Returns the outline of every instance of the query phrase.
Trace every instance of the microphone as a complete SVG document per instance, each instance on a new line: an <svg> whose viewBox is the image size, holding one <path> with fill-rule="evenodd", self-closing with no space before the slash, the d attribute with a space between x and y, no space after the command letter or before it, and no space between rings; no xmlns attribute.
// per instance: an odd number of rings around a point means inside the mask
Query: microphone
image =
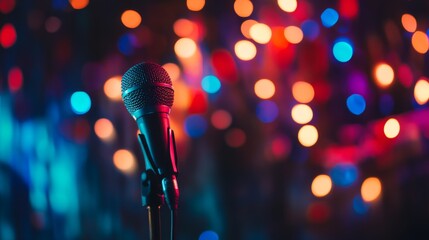
<svg viewBox="0 0 429 240"><path fill-rule="evenodd" d="M155 175L154 179L161 182L163 193L168 206L172 210L178 209L179 190L177 180L178 171L177 168L177 156L173 131L170 127L169 120L169 115L174 99L174 92L170 78L167 72L158 64L147 62L143 62L133 66L123 75L121 83L122 98L125 106L128 111L135 120L140 131L138 137L145 159L146 174ZM149 177L142 174L142 178ZM142 204L145 205L145 199ZM161 193L153 193L158 195Z"/></svg>

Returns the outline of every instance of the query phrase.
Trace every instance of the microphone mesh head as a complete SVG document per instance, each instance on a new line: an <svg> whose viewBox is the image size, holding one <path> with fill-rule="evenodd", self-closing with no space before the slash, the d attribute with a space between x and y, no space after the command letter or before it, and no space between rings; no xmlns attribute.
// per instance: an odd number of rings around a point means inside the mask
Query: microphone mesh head
<svg viewBox="0 0 429 240"><path fill-rule="evenodd" d="M126 108L131 115L136 111L148 107L153 107L161 105L172 107L174 99L174 92L172 88L171 80L167 72L160 65L153 63L148 63L144 62L135 65L128 70L122 77L121 85L122 97ZM124 95L124 92L131 89L134 90Z"/></svg>

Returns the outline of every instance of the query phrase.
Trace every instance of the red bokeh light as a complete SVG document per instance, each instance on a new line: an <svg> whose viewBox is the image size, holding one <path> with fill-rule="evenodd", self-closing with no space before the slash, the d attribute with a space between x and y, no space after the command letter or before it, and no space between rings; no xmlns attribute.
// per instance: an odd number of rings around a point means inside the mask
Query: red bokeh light
<svg viewBox="0 0 429 240"><path fill-rule="evenodd" d="M1 44L3 48L8 48L14 45L15 42L17 37L15 28L12 24L8 23L7 23L1 28L0 33L0 44Z"/></svg>

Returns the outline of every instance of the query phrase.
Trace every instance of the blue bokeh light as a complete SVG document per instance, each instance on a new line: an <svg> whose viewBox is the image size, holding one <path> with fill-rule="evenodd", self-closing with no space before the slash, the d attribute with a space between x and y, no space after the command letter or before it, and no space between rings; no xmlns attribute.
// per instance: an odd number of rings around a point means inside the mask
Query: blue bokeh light
<svg viewBox="0 0 429 240"><path fill-rule="evenodd" d="M317 22L313 20L306 20L301 24L301 28L303 32L305 38L309 40L314 40L319 36L320 30L319 26Z"/></svg>
<svg viewBox="0 0 429 240"><path fill-rule="evenodd" d="M185 130L186 134L192 138L198 138L204 135L207 129L207 122L205 118L200 115L195 114L188 116L185 120Z"/></svg>
<svg viewBox="0 0 429 240"><path fill-rule="evenodd" d="M380 98L379 105L380 111L386 116L391 114L394 108L394 101L393 97L389 94L383 94Z"/></svg>
<svg viewBox="0 0 429 240"><path fill-rule="evenodd" d="M353 54L354 51L352 46L348 40L342 39L343 40L336 41L336 42L333 47L333 54L336 60L337 60L340 62L347 62L352 58Z"/></svg>
<svg viewBox="0 0 429 240"><path fill-rule="evenodd" d="M89 96L86 92L80 91L76 91L78 92L74 92L71 97L70 100L71 107L73 112L79 115L85 114L86 113L90 110L91 106L91 100Z"/></svg>
<svg viewBox="0 0 429 240"><path fill-rule="evenodd" d="M363 215L368 212L369 208L369 205L362 200L361 196L355 196L353 200L353 207L354 211L358 214Z"/></svg>
<svg viewBox="0 0 429 240"><path fill-rule="evenodd" d="M118 41L118 48L121 53L127 56L131 56L134 51L134 45L136 45L136 37L132 34L129 33L121 35Z"/></svg>
<svg viewBox="0 0 429 240"><path fill-rule="evenodd" d="M206 76L202 79L201 84L202 87L205 92L213 94L219 91L221 87L221 83L219 79L215 76L211 75L207 75L209 76Z"/></svg>
<svg viewBox="0 0 429 240"><path fill-rule="evenodd" d="M199 237L198 240L219 240L219 237L217 233L213 231L209 230L202 232Z"/></svg>
<svg viewBox="0 0 429 240"><path fill-rule="evenodd" d="M267 100L266 100L259 103L256 108L256 114L257 116L262 122L267 123L273 122L277 117L279 112L278 107L274 102Z"/></svg>
<svg viewBox="0 0 429 240"><path fill-rule="evenodd" d="M358 171L356 167L352 164L342 163L344 164L338 164L332 168L329 175L330 175L334 184L338 186L346 187L352 185L357 179L358 175Z"/></svg>
<svg viewBox="0 0 429 240"><path fill-rule="evenodd" d="M339 15L337 11L331 8L326 8L322 13L320 17L321 19L322 25L328 28L329 28L335 25L337 22L339 18Z"/></svg>
<svg viewBox="0 0 429 240"><path fill-rule="evenodd" d="M346 102L347 104L347 106L350 112L356 115L360 115L361 114L365 111L366 107L366 102L363 96L358 94L353 94L348 97Z"/></svg>

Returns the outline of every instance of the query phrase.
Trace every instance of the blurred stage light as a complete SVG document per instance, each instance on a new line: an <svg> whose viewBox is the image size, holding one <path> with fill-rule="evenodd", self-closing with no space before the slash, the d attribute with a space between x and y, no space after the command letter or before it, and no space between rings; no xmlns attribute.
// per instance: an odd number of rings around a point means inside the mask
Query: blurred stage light
<svg viewBox="0 0 429 240"><path fill-rule="evenodd" d="M267 25L262 23L257 23L253 25L252 25L249 32L252 39L256 42L261 44L265 44L269 42L271 40L272 34L271 28Z"/></svg>
<svg viewBox="0 0 429 240"><path fill-rule="evenodd" d="M274 121L277 117L279 113L279 110L277 105L275 102L267 100L265 100L261 102L256 106L256 114L259 119L264 123L270 123Z"/></svg>
<svg viewBox="0 0 429 240"><path fill-rule="evenodd" d="M386 93L386 94L381 95L379 101L379 108L381 113L385 115L390 115L392 112L394 108L394 100L392 96L390 94Z"/></svg>
<svg viewBox="0 0 429 240"><path fill-rule="evenodd" d="M77 10L85 8L89 3L89 0L69 0L69 2L72 8Z"/></svg>
<svg viewBox="0 0 429 240"><path fill-rule="evenodd" d="M50 16L52 17L47 18L45 22L45 27L46 31L50 33L54 33L58 31L60 28L62 24L61 20L58 18L54 16Z"/></svg>
<svg viewBox="0 0 429 240"><path fill-rule="evenodd" d="M326 8L322 13L320 16L323 27L324 26L328 28L329 28L335 25L337 22L339 18L339 15L337 11L331 8Z"/></svg>
<svg viewBox="0 0 429 240"><path fill-rule="evenodd" d="M121 93L121 76L114 76L110 78L104 83L104 92L106 96L110 99L114 101L120 101L122 100Z"/></svg>
<svg viewBox="0 0 429 240"><path fill-rule="evenodd" d="M305 38L309 40L314 40L319 36L320 30L319 26L317 22L313 20L306 20L301 24L301 28Z"/></svg>
<svg viewBox="0 0 429 240"><path fill-rule="evenodd" d="M289 26L284 29L284 34L287 41L293 44L297 44L301 42L302 41L304 36L302 31L299 27L295 26Z"/></svg>
<svg viewBox="0 0 429 240"><path fill-rule="evenodd" d="M246 20L242 23L240 28L241 32L245 38L251 39L250 30L250 29L254 24L258 23L257 21L252 19L247 19L249 20Z"/></svg>
<svg viewBox="0 0 429 240"><path fill-rule="evenodd" d="M376 65L374 69L374 76L376 83L379 87L385 88L391 85L395 77L394 72L392 67L386 63L380 63Z"/></svg>
<svg viewBox="0 0 429 240"><path fill-rule="evenodd" d="M400 131L400 124L397 119L393 118L389 118L384 125L384 133L387 138L393 138L397 137Z"/></svg>
<svg viewBox="0 0 429 240"><path fill-rule="evenodd" d="M301 124L306 124L310 122L313 118L313 112L311 108L308 105L304 104L298 104L292 107L291 114L292 118L296 123Z"/></svg>
<svg viewBox="0 0 429 240"><path fill-rule="evenodd" d="M339 0L338 3L338 11L342 18L349 19L353 19L357 17L359 12L359 4L358 0Z"/></svg>
<svg viewBox="0 0 429 240"><path fill-rule="evenodd" d="M234 5L234 10L237 15L241 17L247 17L251 15L253 11L253 5L251 1L249 0L235 0Z"/></svg>
<svg viewBox="0 0 429 240"><path fill-rule="evenodd" d="M347 62L351 59L353 55L353 50L354 52L352 45L351 45L349 40L345 39L341 39L337 40L333 47L332 51L333 51L334 58L340 62Z"/></svg>
<svg viewBox="0 0 429 240"><path fill-rule="evenodd" d="M167 63L161 66L165 69L169 76L173 84L175 82L180 79L181 74L181 70L179 66L177 64L173 63Z"/></svg>
<svg viewBox="0 0 429 240"><path fill-rule="evenodd" d="M238 58L244 61L247 61L252 59L256 56L257 50L255 45L251 42L247 40L241 40L237 42L234 47L235 53Z"/></svg>
<svg viewBox="0 0 429 240"><path fill-rule="evenodd" d="M22 88L23 82L23 75L22 70L18 67L13 67L13 68L9 70L8 77L9 90L12 92L16 92Z"/></svg>
<svg viewBox="0 0 429 240"><path fill-rule="evenodd" d="M366 107L366 102L364 98L364 97L359 94L352 94L347 98L346 103L349 110L349 111L355 115L359 115L363 113L365 111Z"/></svg>
<svg viewBox="0 0 429 240"><path fill-rule="evenodd" d="M358 177L358 171L355 165L348 163L342 163L335 165L330 171L330 175L334 184L338 186L345 187L351 186L357 179Z"/></svg>
<svg viewBox="0 0 429 240"><path fill-rule="evenodd" d="M228 128L231 124L232 122L232 118L230 113L224 110L217 110L211 114L211 122L214 127L221 130Z"/></svg>
<svg viewBox="0 0 429 240"><path fill-rule="evenodd" d="M194 22L191 21L187 19L182 19L184 18L176 20L173 26L173 29L177 36L182 37L191 37L196 30L196 26L195 26Z"/></svg>
<svg viewBox="0 0 429 240"><path fill-rule="evenodd" d="M412 36L412 45L413 47L418 53L423 54L427 53L427 52L429 49L429 41L428 37L426 33L421 31L416 31Z"/></svg>
<svg viewBox="0 0 429 240"><path fill-rule="evenodd" d="M134 52L134 46L136 45L137 39L135 35L131 33L126 33L119 37L118 42L118 48L121 53L127 56L129 56L133 54Z"/></svg>
<svg viewBox="0 0 429 240"><path fill-rule="evenodd" d="M240 129L236 128L226 131L225 138L226 143L229 147L236 148L240 147L245 144L246 140L246 135L244 131Z"/></svg>
<svg viewBox="0 0 429 240"><path fill-rule="evenodd" d="M318 132L315 126L311 125L304 125L306 126L302 126L298 132L298 139L301 145L302 145L305 147L310 147L316 144L316 143L318 139Z"/></svg>
<svg viewBox="0 0 429 240"><path fill-rule="evenodd" d="M215 76L211 75L208 75L203 78L201 82L201 85L204 91L211 94L217 93L220 89L221 87L221 83L219 79Z"/></svg>
<svg viewBox="0 0 429 240"><path fill-rule="evenodd" d="M209 230L202 232L199 237L198 240L219 240L218 234L216 232Z"/></svg>
<svg viewBox="0 0 429 240"><path fill-rule="evenodd" d="M332 183L331 179L328 175L323 174L316 176L313 180L311 186L311 190L314 196L319 197L323 197L329 194L332 188Z"/></svg>
<svg viewBox="0 0 429 240"><path fill-rule="evenodd" d="M419 105L423 105L427 103L429 99L429 82L425 79L419 79L416 83L414 89L414 97L416 101Z"/></svg>
<svg viewBox="0 0 429 240"><path fill-rule="evenodd" d="M205 0L187 0L186 3L188 9L192 11L198 11L202 10L205 5Z"/></svg>
<svg viewBox="0 0 429 240"><path fill-rule="evenodd" d="M405 64L401 64L398 69L398 78L401 84L408 88L413 84L414 78L413 73L409 65Z"/></svg>
<svg viewBox="0 0 429 240"><path fill-rule="evenodd" d="M368 204L365 202L363 200L361 196L355 196L353 200L353 208L356 213L362 215L368 212L369 208Z"/></svg>
<svg viewBox="0 0 429 240"><path fill-rule="evenodd" d="M366 202L370 202L374 201L380 197L382 189L381 183L379 179L375 177L371 177L366 179L365 179L361 186L361 193L362 199Z"/></svg>
<svg viewBox="0 0 429 240"><path fill-rule="evenodd" d="M91 100L89 96L86 92L81 91L77 91L72 94L70 100L72 111L77 114L80 115L87 113L90 110L91 106Z"/></svg>
<svg viewBox="0 0 429 240"><path fill-rule="evenodd" d="M189 38L181 38L175 43L174 48L176 55L182 58L189 58L193 56L197 51L197 45L194 40L193 40Z"/></svg>
<svg viewBox="0 0 429 240"><path fill-rule="evenodd" d="M112 123L109 119L103 118L101 118L96 121L94 125L94 131L97 136L102 140L108 142L109 142L114 139L115 135L115 131L114 127Z"/></svg>
<svg viewBox="0 0 429 240"><path fill-rule="evenodd" d="M126 174L130 174L134 173L137 169L137 164L135 156L133 155L131 151L124 149L119 149L114 153L113 158L113 162L115 167L122 172Z"/></svg>
<svg viewBox="0 0 429 240"><path fill-rule="evenodd" d="M131 29L136 28L140 25L142 20L141 17L141 16L137 11L133 10L127 10L123 12L121 16L121 21L124 26Z"/></svg>
<svg viewBox="0 0 429 240"><path fill-rule="evenodd" d="M277 0L278 5L283 11L288 12L290 13L295 11L297 8L297 0Z"/></svg>
<svg viewBox="0 0 429 240"><path fill-rule="evenodd" d="M254 85L254 91L257 97L261 98L262 99L269 99L274 96L275 92L275 86L273 82L271 80L267 79L259 79Z"/></svg>
<svg viewBox="0 0 429 240"><path fill-rule="evenodd" d="M0 12L3 14L7 14L11 12L14 8L16 3L15 4L15 0L4 0L0 1Z"/></svg>
<svg viewBox="0 0 429 240"><path fill-rule="evenodd" d="M416 31L417 27L417 22L414 16L410 14L406 13L404 14L403 14L401 18L401 22L403 27L407 32L414 33Z"/></svg>
<svg viewBox="0 0 429 240"><path fill-rule="evenodd" d="M185 124L184 128L187 135L192 138L198 138L204 135L207 129L207 123L204 117L200 116L202 115L192 114L194 115L189 115L185 120L184 124Z"/></svg>
<svg viewBox="0 0 429 240"><path fill-rule="evenodd" d="M8 23L5 23L0 30L0 44L1 44L3 48L9 48L15 44L17 38L17 34L15 28L12 24Z"/></svg>
<svg viewBox="0 0 429 240"><path fill-rule="evenodd" d="M310 83L302 81L296 81L292 86L292 94L295 100L301 103L308 103L312 101L314 97L315 94L313 86Z"/></svg>

